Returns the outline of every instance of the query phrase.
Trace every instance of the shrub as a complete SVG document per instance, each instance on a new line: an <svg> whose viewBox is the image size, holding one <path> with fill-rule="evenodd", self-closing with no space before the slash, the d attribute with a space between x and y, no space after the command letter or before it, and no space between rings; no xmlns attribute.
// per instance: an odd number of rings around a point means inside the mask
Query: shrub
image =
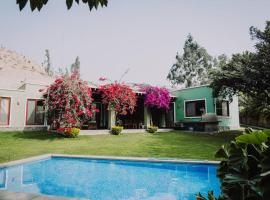
<svg viewBox="0 0 270 200"><path fill-rule="evenodd" d="M258 131L249 130L243 134L237 137L227 145L218 150L216 157L222 159L217 170L217 175L221 182L221 194L218 198L219 200L228 199L233 200L246 199L263 200L270 199L270 130ZM208 198L202 197L199 193L196 198L199 200L205 200ZM208 199L214 199L213 195L210 191Z"/></svg>
<svg viewBox="0 0 270 200"><path fill-rule="evenodd" d="M227 131L221 131L217 133L216 134L216 135L221 136L238 136L244 133L244 130L229 130Z"/></svg>
<svg viewBox="0 0 270 200"><path fill-rule="evenodd" d="M123 126L113 126L111 130L111 133L114 135L118 135L122 132L123 128Z"/></svg>
<svg viewBox="0 0 270 200"><path fill-rule="evenodd" d="M108 105L108 109L113 109L115 110L117 114L124 115L128 115L126 114L130 113L132 114L135 110L135 109L137 102L137 98L136 94L132 89L131 87L122 83L121 83L116 82L108 84L102 85L98 88L101 94L102 99L102 103Z"/></svg>
<svg viewBox="0 0 270 200"><path fill-rule="evenodd" d="M92 90L86 81L81 80L77 72L73 72L70 76L66 75L67 76L62 76L56 79L45 91L44 96L46 100L45 102L48 109L48 120L51 124L54 120L61 127L78 127L85 122L86 122L92 117L95 112L98 112L98 109L92 104L93 100L92 95Z"/></svg>
<svg viewBox="0 0 270 200"><path fill-rule="evenodd" d="M80 129L78 128L71 128L69 133L71 136L72 137L77 137L79 135L80 131Z"/></svg>
<svg viewBox="0 0 270 200"><path fill-rule="evenodd" d="M77 137L79 135L80 131L80 129L78 128L60 128L56 130L58 131L57 132L62 135L66 137L73 138Z"/></svg>
<svg viewBox="0 0 270 200"><path fill-rule="evenodd" d="M157 132L158 128L157 126L149 126L147 129L147 130L149 133L153 133Z"/></svg>
<svg viewBox="0 0 270 200"><path fill-rule="evenodd" d="M171 100L170 94L168 89L164 88L157 87L151 86L146 86L148 87L144 87L143 90L145 93L145 95L144 104L149 107L156 107L154 108L169 110L169 107Z"/></svg>

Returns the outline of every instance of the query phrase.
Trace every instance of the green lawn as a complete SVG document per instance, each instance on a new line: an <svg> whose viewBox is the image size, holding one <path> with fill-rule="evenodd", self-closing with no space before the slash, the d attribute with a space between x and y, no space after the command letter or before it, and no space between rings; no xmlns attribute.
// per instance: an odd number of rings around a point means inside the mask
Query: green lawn
<svg viewBox="0 0 270 200"><path fill-rule="evenodd" d="M0 133L0 163L29 157L49 153L73 154L96 155L133 156L142 157L162 157L197 159L203 159L214 160L214 153L220 146L233 138L233 136L215 136L189 133L173 132L154 134L149 134L143 133L123 135L116 136L112 135L86 136L79 136L78 138L70 139L60 137L54 134L43 132L10 132L8 133Z"/></svg>

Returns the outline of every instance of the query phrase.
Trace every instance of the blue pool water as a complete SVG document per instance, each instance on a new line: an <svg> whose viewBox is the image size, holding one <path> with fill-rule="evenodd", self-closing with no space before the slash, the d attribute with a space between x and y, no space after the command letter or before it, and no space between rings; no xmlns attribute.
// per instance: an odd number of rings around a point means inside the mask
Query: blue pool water
<svg viewBox="0 0 270 200"><path fill-rule="evenodd" d="M195 200L195 193L200 192L206 194L208 190L213 190L217 196L220 192L219 181L216 177L216 165L198 164L189 164L183 163L179 164L165 163L140 162L136 161L100 160L81 158L52 157L52 158L0 169L0 189L18 192L36 193L46 195L82 198L96 200L191 200Z"/></svg>

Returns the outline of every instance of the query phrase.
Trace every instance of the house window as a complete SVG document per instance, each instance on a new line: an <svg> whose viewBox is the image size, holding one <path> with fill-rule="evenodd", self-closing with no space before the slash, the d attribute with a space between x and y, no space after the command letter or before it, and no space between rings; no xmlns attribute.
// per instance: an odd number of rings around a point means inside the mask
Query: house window
<svg viewBox="0 0 270 200"><path fill-rule="evenodd" d="M186 117L199 117L203 115L201 114L204 114L206 109L205 108L205 100L197 100L193 101L186 101L185 104L185 111Z"/></svg>
<svg viewBox="0 0 270 200"><path fill-rule="evenodd" d="M29 99L28 98L27 103L26 125L44 125L45 111L44 100Z"/></svg>
<svg viewBox="0 0 270 200"><path fill-rule="evenodd" d="M224 100L222 101L216 101L216 114L219 116L229 116L229 101L224 101Z"/></svg>
<svg viewBox="0 0 270 200"><path fill-rule="evenodd" d="M5 97L0 97L0 125L9 125L10 117L10 106L11 98Z"/></svg>

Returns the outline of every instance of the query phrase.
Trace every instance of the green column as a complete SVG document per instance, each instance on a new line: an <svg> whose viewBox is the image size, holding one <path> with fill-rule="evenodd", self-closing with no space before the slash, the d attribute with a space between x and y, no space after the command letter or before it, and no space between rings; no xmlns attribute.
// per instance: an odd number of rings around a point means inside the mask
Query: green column
<svg viewBox="0 0 270 200"><path fill-rule="evenodd" d="M111 129L114 125L115 127L116 115L115 110L109 110L108 113L108 129Z"/></svg>
<svg viewBox="0 0 270 200"><path fill-rule="evenodd" d="M144 124L145 128L149 127L151 124L151 114L150 109L146 106L144 106Z"/></svg>

